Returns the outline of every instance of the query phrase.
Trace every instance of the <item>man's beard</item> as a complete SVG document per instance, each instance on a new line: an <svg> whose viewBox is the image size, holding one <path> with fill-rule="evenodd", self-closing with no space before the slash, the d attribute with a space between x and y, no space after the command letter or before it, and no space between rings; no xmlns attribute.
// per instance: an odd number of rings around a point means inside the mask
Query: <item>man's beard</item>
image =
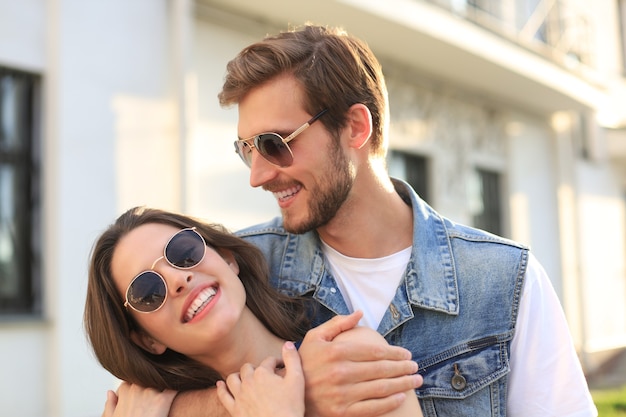
<svg viewBox="0 0 626 417"><path fill-rule="evenodd" d="M330 167L317 181L314 189L308 189L310 197L308 204L308 217L299 223L291 223L288 216L284 216L284 227L289 233L302 234L328 224L335 216L348 197L354 181L349 162L343 153L337 141L332 141L328 149L330 161Z"/></svg>

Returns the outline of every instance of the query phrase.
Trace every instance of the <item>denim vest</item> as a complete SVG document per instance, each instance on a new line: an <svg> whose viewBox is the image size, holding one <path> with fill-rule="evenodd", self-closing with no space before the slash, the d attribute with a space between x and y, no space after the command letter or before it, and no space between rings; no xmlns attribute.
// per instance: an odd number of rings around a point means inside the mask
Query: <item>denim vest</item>
<svg viewBox="0 0 626 417"><path fill-rule="evenodd" d="M438 416L505 416L511 340L513 336L529 251L521 245L479 230L456 224L442 217L418 197L408 184L394 179L396 190L413 209L413 250L402 281L377 330L390 344L402 346L410 350L424 378L424 384L416 391L425 417ZM269 222L242 230L237 234L261 247L270 263L272 284L285 294L310 296L320 304L313 324L318 325L336 314L350 313L324 258L316 231L300 235L287 233L282 227L282 217Z"/></svg>

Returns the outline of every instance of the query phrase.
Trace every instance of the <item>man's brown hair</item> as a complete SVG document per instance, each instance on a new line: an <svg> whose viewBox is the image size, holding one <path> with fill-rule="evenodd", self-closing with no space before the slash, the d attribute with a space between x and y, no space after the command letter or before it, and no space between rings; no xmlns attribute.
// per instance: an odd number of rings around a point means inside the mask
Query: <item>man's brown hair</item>
<svg viewBox="0 0 626 417"><path fill-rule="evenodd" d="M356 103L361 103L368 107L372 116L373 133L370 139L372 151L375 155L383 156L386 148L384 141L388 107L387 100L387 92L380 64L366 43L349 35L341 29L318 26L308 24L302 27L290 30L268 37L243 49L227 66L227 72L222 90L218 96L221 106L227 106L239 103L251 90L280 75L292 74L304 90L304 109L312 115L324 109L329 109L321 121L329 131L336 136L346 123L346 115L349 108Z"/></svg>

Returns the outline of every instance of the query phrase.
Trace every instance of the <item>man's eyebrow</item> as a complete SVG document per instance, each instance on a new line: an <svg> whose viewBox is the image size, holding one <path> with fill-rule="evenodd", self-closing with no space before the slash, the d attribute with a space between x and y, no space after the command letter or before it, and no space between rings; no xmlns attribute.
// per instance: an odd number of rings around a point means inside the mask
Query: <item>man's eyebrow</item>
<svg viewBox="0 0 626 417"><path fill-rule="evenodd" d="M292 130L286 131L288 130L275 129L273 130L265 130L261 132L245 138L240 137L239 135L237 136L238 140L246 140L255 138L257 136L268 133L273 133L277 134L283 138L283 139L287 136L294 132Z"/></svg>

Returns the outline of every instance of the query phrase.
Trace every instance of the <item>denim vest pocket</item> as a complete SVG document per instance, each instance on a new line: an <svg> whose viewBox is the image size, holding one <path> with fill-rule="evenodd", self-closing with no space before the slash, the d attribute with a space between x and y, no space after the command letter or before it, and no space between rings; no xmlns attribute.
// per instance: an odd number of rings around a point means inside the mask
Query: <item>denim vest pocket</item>
<svg viewBox="0 0 626 417"><path fill-rule="evenodd" d="M503 415L506 407L505 377L510 371L508 356L508 342L499 340L494 336L480 339L449 350L431 358L419 361L420 373L424 378L424 383L416 392L421 404L425 417L458 416L470 415L493 416ZM480 410L480 414L475 413Z"/></svg>

